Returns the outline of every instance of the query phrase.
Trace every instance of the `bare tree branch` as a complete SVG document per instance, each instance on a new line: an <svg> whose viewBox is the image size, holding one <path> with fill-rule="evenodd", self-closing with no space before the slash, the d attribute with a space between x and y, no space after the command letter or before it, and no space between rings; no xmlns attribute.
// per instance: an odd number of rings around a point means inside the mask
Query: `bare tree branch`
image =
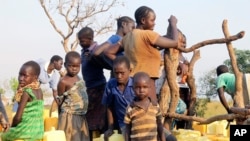
<svg viewBox="0 0 250 141"><path fill-rule="evenodd" d="M216 39L206 40L198 43L188 48L178 48L178 50L179 50L186 53L190 52L205 46L208 45L217 44L221 44L226 43L240 39L244 37L245 33L246 32L242 31L237 34L232 36L225 37L227 38Z"/></svg>

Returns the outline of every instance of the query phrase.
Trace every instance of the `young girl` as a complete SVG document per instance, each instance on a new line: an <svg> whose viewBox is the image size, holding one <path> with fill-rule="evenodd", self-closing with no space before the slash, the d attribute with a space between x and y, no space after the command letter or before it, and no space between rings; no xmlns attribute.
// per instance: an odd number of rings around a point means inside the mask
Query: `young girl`
<svg viewBox="0 0 250 141"><path fill-rule="evenodd" d="M88 98L85 87L84 81L79 78L78 74L80 70L81 61L80 54L74 51L72 51L67 53L65 59L65 63L64 65L67 71L66 75L62 77L58 85L59 105L59 118L58 129L60 130L64 130L65 132L67 141L89 141L89 134L88 129L87 122L85 118L85 113L87 112L88 102Z"/></svg>
<svg viewBox="0 0 250 141"><path fill-rule="evenodd" d="M135 12L135 18L137 26L133 31L128 33L123 37L122 42L120 41L116 44L108 48L105 52L108 57L112 59L116 57L114 52L118 51L120 49L119 47L123 48L126 56L128 57L131 63L132 70L131 75L133 76L136 72L143 71L149 74L150 78L151 89L150 96L152 100L157 102L156 93L155 83L155 79L159 78L159 74L161 59L159 48L178 48L178 34L176 23L177 25L177 19L173 16L170 17L169 22L169 31L171 31L171 39L164 37L153 31L155 25L155 21L156 17L155 12L150 8L146 6L140 6Z"/></svg>
<svg viewBox="0 0 250 141"><path fill-rule="evenodd" d="M17 92L15 95L15 101L17 101L19 106L18 107L17 112L13 119L11 127L8 131L2 134L2 141L11 141L19 139L27 141L31 141L38 140L43 138L44 131L43 114L44 104L43 99L43 95L42 91L39 86L38 77L40 73L40 68L38 64L36 62L32 61L28 61L22 65L21 69L20 69L18 78L19 84Z"/></svg>

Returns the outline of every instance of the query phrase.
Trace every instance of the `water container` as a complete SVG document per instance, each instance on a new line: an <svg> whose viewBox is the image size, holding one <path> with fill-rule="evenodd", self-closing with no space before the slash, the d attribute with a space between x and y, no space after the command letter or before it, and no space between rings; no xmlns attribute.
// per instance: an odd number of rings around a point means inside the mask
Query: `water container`
<svg viewBox="0 0 250 141"><path fill-rule="evenodd" d="M114 130L114 134L113 134L109 137L109 141L124 141L124 138L122 134L118 134L118 130Z"/></svg>
<svg viewBox="0 0 250 141"><path fill-rule="evenodd" d="M52 118L48 117L50 118L45 118L44 123L44 131L50 131L52 127L57 128L58 124L58 118L56 117L50 117Z"/></svg>
<svg viewBox="0 0 250 141"><path fill-rule="evenodd" d="M44 109L43 113L43 117L44 121L45 119L50 117L49 114L49 110L48 109Z"/></svg>
<svg viewBox="0 0 250 141"><path fill-rule="evenodd" d="M55 130L55 129L53 126L52 129L50 131L46 131L44 134L43 141L66 141L66 139L65 132L62 130Z"/></svg>
<svg viewBox="0 0 250 141"><path fill-rule="evenodd" d="M113 134L109 137L108 141L125 141L125 140L122 134L118 134L118 130L114 130L114 134ZM96 141L104 141L104 134L101 134L100 138L98 138L100 139Z"/></svg>
<svg viewBox="0 0 250 141"><path fill-rule="evenodd" d="M212 134L216 135L216 126L218 123L218 121L214 121L216 122L213 122L209 124L207 124L207 134Z"/></svg>
<svg viewBox="0 0 250 141"><path fill-rule="evenodd" d="M219 137L218 136L217 141L230 141L229 137Z"/></svg>
<svg viewBox="0 0 250 141"><path fill-rule="evenodd" d="M206 124L200 125L199 126L198 122L193 121L192 128L197 131L199 131L203 134L207 132L207 125Z"/></svg>
<svg viewBox="0 0 250 141"><path fill-rule="evenodd" d="M57 117L58 119L58 114L59 116L58 111L58 110L51 112L51 117Z"/></svg>
<svg viewBox="0 0 250 141"><path fill-rule="evenodd" d="M228 122L225 120L221 120L223 121L220 121L215 125L216 135L220 135L227 136L227 132L226 127Z"/></svg>

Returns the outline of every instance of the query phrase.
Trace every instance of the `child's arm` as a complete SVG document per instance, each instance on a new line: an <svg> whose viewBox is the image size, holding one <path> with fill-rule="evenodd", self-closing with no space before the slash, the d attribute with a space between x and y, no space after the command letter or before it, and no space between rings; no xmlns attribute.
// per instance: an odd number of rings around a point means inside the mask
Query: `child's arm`
<svg viewBox="0 0 250 141"><path fill-rule="evenodd" d="M131 124L126 124L125 138L125 141L130 141L130 136L131 132L130 134L131 130Z"/></svg>
<svg viewBox="0 0 250 141"><path fill-rule="evenodd" d="M112 111L110 107L107 107L107 115L108 125L108 129L106 132L105 130L104 137L107 138L113 134L114 125L114 121Z"/></svg>
<svg viewBox="0 0 250 141"><path fill-rule="evenodd" d="M10 124L6 121L4 116L2 112L0 112L0 122L4 132L8 130L10 126Z"/></svg>
<svg viewBox="0 0 250 141"><path fill-rule="evenodd" d="M116 57L117 52L122 51L120 50L124 50L123 49L121 45L121 41L118 41L117 43L110 46L106 49L104 50L104 54L109 58L112 60L114 60Z"/></svg>
<svg viewBox="0 0 250 141"><path fill-rule="evenodd" d="M63 77L59 82L57 87L58 97L56 99L59 106L62 104L63 100L63 93L65 92L66 88L66 86L63 80Z"/></svg>
<svg viewBox="0 0 250 141"><path fill-rule="evenodd" d="M24 109L26 105L29 100L30 99L31 99L29 95L25 92L24 91L21 97L21 100L20 100L18 108L16 114L13 119L12 123L12 127L14 127L18 125L21 121L22 116Z"/></svg>
<svg viewBox="0 0 250 141"><path fill-rule="evenodd" d="M156 118L157 122L157 130L160 140L161 141L166 141L166 139L163 129L163 125L161 120L161 116L157 116Z"/></svg>
<svg viewBox="0 0 250 141"><path fill-rule="evenodd" d="M227 102L225 97L224 94L224 87L223 86L219 88L218 87L217 92L218 92L220 101L224 107L226 109L228 113L231 113L230 109Z"/></svg>

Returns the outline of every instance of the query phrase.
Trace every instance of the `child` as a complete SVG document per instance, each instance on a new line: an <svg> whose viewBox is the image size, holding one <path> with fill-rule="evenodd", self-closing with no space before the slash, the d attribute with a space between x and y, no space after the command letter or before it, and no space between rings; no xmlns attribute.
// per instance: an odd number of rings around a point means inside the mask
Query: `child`
<svg viewBox="0 0 250 141"><path fill-rule="evenodd" d="M11 141L21 139L19 140L24 140L31 141L38 140L43 138L44 131L43 114L44 105L43 98L43 94L39 84L38 79L40 72L40 68L38 64L34 61L28 61L22 65L21 69L20 69L18 78L19 84L17 92L15 95L15 101L17 101L19 106L18 107L17 112L13 119L11 127L8 131L2 134L2 141Z"/></svg>
<svg viewBox="0 0 250 141"><path fill-rule="evenodd" d="M131 74L132 77L136 72L143 71L149 74L151 79L150 80L151 87L149 95L152 101L158 101L156 95L155 80L159 77L159 73L161 61L161 56L158 47L163 48L178 48L178 35L177 28L176 23L177 25L177 19L172 15L169 20L169 24L171 31L172 39L161 36L157 33L153 31L155 25L155 21L156 17L155 12L150 8L146 6L140 6L135 12L135 18L137 26L133 31L126 34L123 38L123 40L112 46L111 46L105 51L111 59L116 57L114 52L120 50L116 48L124 48L125 55L130 59L132 71Z"/></svg>
<svg viewBox="0 0 250 141"><path fill-rule="evenodd" d="M86 111L87 113L88 101L88 97L85 89L85 85L83 81L78 76L78 74L80 70L81 61L80 54L74 51L73 51L66 53L64 66L65 66L67 72L65 76L63 76L59 82L58 87L58 93L59 97L58 98L60 102L59 107L60 109L58 127L59 130L64 130L66 135L66 140L69 141L89 141L89 136L87 122L85 117Z"/></svg>
<svg viewBox="0 0 250 141"><path fill-rule="evenodd" d="M221 65L216 68L217 77L216 84L216 88L219 95L220 100L225 109L226 109L228 113L231 113L230 109L224 95L224 92L227 92L232 98L233 99L235 92L235 75L233 73L229 73L228 67L225 65Z"/></svg>
<svg viewBox="0 0 250 141"><path fill-rule="evenodd" d="M8 130L10 126L7 114L3 103L2 100L1 95L0 98L0 123L3 129L3 131L7 131Z"/></svg>
<svg viewBox="0 0 250 141"><path fill-rule="evenodd" d="M133 80L133 87L136 97L136 98L127 108L125 116L124 121L126 124L126 133L125 140L128 141L142 141L146 140L151 141L157 141L157 137L161 141L165 141L165 135L163 131L163 126L161 121L162 119L162 115L158 104L150 99L149 96L150 88L150 77L147 73L143 72L138 72L134 75Z"/></svg>
<svg viewBox="0 0 250 141"><path fill-rule="evenodd" d="M130 77L129 77L131 69L130 68L130 63L126 56L119 56L114 60L113 65L113 69L114 77L116 78L113 78L107 83L102 102L107 107L108 129L105 133L105 138L106 138L113 134L114 124L114 123L118 123L119 124L119 128L124 136L125 136L125 127L124 118L126 110L126 108L133 100L135 96L134 93L132 84L133 84L132 78Z"/></svg>
<svg viewBox="0 0 250 141"><path fill-rule="evenodd" d="M82 48L81 58L82 76L86 84L89 103L88 110L86 114L86 117L88 125L90 136L90 140L92 140L92 135L94 132L102 134L104 131L106 127L106 110L105 106L101 104L102 99L106 83L106 79L104 75L104 69L99 64L93 57L92 52L95 47L97 47L97 43L93 41L94 37L94 32L91 28L87 27L83 27L78 33L78 37L80 45Z"/></svg>
<svg viewBox="0 0 250 141"><path fill-rule="evenodd" d="M106 57L105 53L104 53L107 48L111 45L115 44L121 40L127 33L132 31L135 27L135 23L133 19L127 16L123 16L117 19L117 29L116 34L113 35L109 37L109 39L105 42L96 47L93 51L93 55L94 55L96 59L98 59L99 64L105 68L106 69L111 70L111 78L113 78L114 77L112 71L113 62L112 60L114 59L110 59L107 55ZM123 51L118 51L116 54L116 56L120 56L123 55Z"/></svg>

